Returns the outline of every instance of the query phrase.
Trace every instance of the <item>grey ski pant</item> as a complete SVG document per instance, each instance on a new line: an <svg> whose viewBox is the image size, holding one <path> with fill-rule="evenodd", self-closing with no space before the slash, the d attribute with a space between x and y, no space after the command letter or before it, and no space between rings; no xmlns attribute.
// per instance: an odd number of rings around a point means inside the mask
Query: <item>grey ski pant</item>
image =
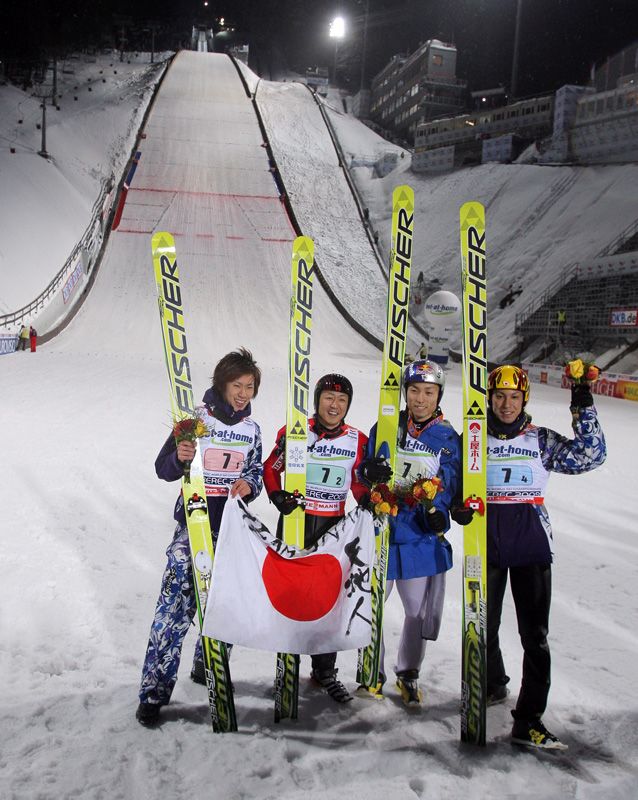
<svg viewBox="0 0 638 800"><path fill-rule="evenodd" d="M386 587L386 601L395 585L403 605L405 614L394 671L398 674L411 670L419 671L425 655L427 640L436 640L439 633L445 596L446 572L435 575L405 580L388 581ZM385 668L385 644L382 638L380 665L380 672L387 676Z"/></svg>

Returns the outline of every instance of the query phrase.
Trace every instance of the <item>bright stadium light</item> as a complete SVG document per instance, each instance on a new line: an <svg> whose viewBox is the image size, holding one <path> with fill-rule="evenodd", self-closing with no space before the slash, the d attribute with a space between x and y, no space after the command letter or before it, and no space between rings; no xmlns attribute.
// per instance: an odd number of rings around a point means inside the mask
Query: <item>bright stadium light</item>
<svg viewBox="0 0 638 800"><path fill-rule="evenodd" d="M345 35L345 22L344 18L340 17L335 17L330 24L329 37L337 39L343 39Z"/></svg>
<svg viewBox="0 0 638 800"><path fill-rule="evenodd" d="M345 37L345 19L339 16L334 18L330 24L329 33L329 37L334 39L335 44L334 53L333 82L336 86L338 51L339 41Z"/></svg>

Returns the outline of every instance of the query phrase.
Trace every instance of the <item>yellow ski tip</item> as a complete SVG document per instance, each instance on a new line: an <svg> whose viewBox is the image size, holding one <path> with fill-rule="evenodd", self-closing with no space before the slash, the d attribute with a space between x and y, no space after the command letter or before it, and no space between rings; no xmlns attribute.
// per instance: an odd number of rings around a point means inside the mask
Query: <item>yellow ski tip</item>
<svg viewBox="0 0 638 800"><path fill-rule="evenodd" d="M168 232L160 231L153 234L152 239L152 250L160 252L175 252L175 244L173 235Z"/></svg>
<svg viewBox="0 0 638 800"><path fill-rule="evenodd" d="M461 230L464 231L469 227L475 227L478 221L484 224L485 214L485 208L479 201L470 201L463 204L460 208L460 222Z"/></svg>
<svg viewBox="0 0 638 800"><path fill-rule="evenodd" d="M303 258L308 263L312 263L314 260L314 242L312 238L305 236L299 236L294 240L293 247L293 253L299 257Z"/></svg>
<svg viewBox="0 0 638 800"><path fill-rule="evenodd" d="M414 190L408 185L401 185L394 188L393 193L393 209L395 212L397 208L409 206L414 206Z"/></svg>

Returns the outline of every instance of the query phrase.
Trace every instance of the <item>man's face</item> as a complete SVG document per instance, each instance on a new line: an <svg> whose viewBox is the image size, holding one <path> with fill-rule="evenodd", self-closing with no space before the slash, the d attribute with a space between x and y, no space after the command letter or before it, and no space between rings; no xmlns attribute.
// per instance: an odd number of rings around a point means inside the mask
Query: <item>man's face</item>
<svg viewBox="0 0 638 800"><path fill-rule="evenodd" d="M224 394L224 398L229 405L236 411L245 409L254 395L255 389L254 377L250 374L246 374L226 384Z"/></svg>
<svg viewBox="0 0 638 800"><path fill-rule="evenodd" d="M497 389L492 392L491 402L492 410L498 420L505 424L513 423L521 413L523 408L524 396L522 391L510 389Z"/></svg>
<svg viewBox="0 0 638 800"><path fill-rule="evenodd" d="M317 414L320 423L326 428L331 429L339 426L345 417L348 407L348 395L342 392L330 391L322 391L319 398Z"/></svg>
<svg viewBox="0 0 638 800"><path fill-rule="evenodd" d="M439 388L438 384L428 383L412 383L408 385L406 392L406 400L409 413L416 422L421 422L426 420L433 416L438 404Z"/></svg>

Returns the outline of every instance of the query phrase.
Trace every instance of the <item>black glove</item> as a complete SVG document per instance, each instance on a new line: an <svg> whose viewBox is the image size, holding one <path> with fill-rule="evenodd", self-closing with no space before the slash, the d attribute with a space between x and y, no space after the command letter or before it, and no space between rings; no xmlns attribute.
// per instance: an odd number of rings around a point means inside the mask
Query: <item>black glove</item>
<svg viewBox="0 0 638 800"><path fill-rule="evenodd" d="M375 457L364 460L361 464L359 469L359 473L362 479L370 485L378 483L386 483L391 479L393 474L392 470L383 457Z"/></svg>
<svg viewBox="0 0 638 800"><path fill-rule="evenodd" d="M286 515L291 513L300 505L298 502L298 498L293 494L284 490L277 490L270 493L269 498L281 514Z"/></svg>
<svg viewBox="0 0 638 800"><path fill-rule="evenodd" d="M365 493L358 502L358 506L364 510L368 510L371 511L373 507L371 500L370 493Z"/></svg>
<svg viewBox="0 0 638 800"><path fill-rule="evenodd" d="M447 526L447 515L439 510L429 511L427 515L427 521L429 526L432 531L438 534L444 532Z"/></svg>
<svg viewBox="0 0 638 800"><path fill-rule="evenodd" d="M573 383L571 389L571 407L582 408L586 408L592 406L594 402L589 383Z"/></svg>
<svg viewBox="0 0 638 800"><path fill-rule="evenodd" d="M472 521L474 513L474 509L463 506L458 506L450 509L450 515L453 521L462 526L466 526Z"/></svg>

